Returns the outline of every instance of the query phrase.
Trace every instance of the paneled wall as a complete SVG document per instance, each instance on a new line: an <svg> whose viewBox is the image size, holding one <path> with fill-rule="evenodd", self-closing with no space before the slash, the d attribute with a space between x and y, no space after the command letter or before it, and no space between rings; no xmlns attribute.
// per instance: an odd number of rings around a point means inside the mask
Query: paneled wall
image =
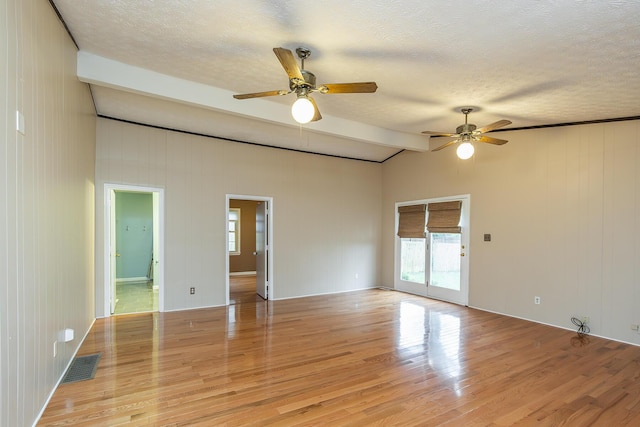
<svg viewBox="0 0 640 427"><path fill-rule="evenodd" d="M274 277L271 296L276 299L354 290L378 285L380 281L381 211L381 186L382 166L378 164L295 152L219 140L124 123L108 119L98 119L97 133L96 181L96 293L98 316L104 304L104 183L160 187L165 188L165 310L175 310L222 305L226 303L226 247L226 194L272 197ZM196 295L189 295L189 287L196 287Z"/></svg>
<svg viewBox="0 0 640 427"><path fill-rule="evenodd" d="M457 160L454 148L421 154L405 152L383 164L383 282L391 286L393 282L394 238L394 202L471 193L470 292L470 306L572 329L571 316L589 317L592 333L640 345L640 335L629 326L640 323L640 146L640 121L619 122L500 133L499 137L511 141L502 147L480 144L473 159L467 161ZM492 242L483 242L483 233L492 233ZM535 306L533 296L540 296L542 303Z"/></svg>
<svg viewBox="0 0 640 427"><path fill-rule="evenodd" d="M48 2L40 0L3 0L0 6L0 103L0 426L28 426L34 423L94 319L94 192L95 114L88 87L75 78L76 49ZM66 328L75 330L75 339L67 343L60 342L59 333ZM20 111L24 119L24 134L16 131L16 111Z"/></svg>

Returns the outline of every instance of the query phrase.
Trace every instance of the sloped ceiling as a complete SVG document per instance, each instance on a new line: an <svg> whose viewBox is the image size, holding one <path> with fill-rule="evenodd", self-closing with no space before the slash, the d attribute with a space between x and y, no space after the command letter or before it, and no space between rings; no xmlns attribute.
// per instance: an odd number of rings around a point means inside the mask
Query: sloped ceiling
<svg viewBox="0 0 640 427"><path fill-rule="evenodd" d="M460 107L475 107L469 121L481 126L504 118L514 122L507 129L640 116L640 25L640 1L546 1L450 0L343 1L207 0L51 0L80 49L78 76L91 85L99 115L140 123L266 145L379 162L403 150L428 151L430 139L419 133L424 130L451 132L464 121ZM313 51L305 66L323 83L376 81L379 88L375 94L314 94L324 119L301 127L288 114L295 95L245 100L233 100L232 94L289 88L287 76L271 49L282 46L293 51L301 45ZM444 141L437 137L434 147Z"/></svg>

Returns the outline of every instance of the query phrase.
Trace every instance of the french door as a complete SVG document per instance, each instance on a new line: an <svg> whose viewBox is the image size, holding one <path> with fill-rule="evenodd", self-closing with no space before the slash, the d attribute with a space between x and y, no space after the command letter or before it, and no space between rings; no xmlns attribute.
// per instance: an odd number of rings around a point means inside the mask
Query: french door
<svg viewBox="0 0 640 427"><path fill-rule="evenodd" d="M407 204L426 203L434 203L446 201L460 200L462 204L460 220L460 233L427 233L425 238L402 238L396 237L396 271L395 288L403 291L452 302L463 305L468 305L468 283L469 257L468 246L470 197L468 195L448 198L413 201Z"/></svg>
<svg viewBox="0 0 640 427"><path fill-rule="evenodd" d="M427 295L431 297L459 303L466 305L467 302L462 294L462 273L463 259L467 256L465 251L466 247L463 241L462 233L428 233L426 240L428 240L427 258L429 265L429 277L427 285Z"/></svg>

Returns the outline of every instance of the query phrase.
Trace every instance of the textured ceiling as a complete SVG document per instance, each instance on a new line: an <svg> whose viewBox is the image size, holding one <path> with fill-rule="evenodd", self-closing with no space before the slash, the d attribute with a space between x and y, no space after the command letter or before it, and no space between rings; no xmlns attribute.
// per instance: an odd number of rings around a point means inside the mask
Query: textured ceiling
<svg viewBox="0 0 640 427"><path fill-rule="evenodd" d="M312 124L300 128L277 119L252 116L252 102L280 112L294 101L294 95L238 101L226 98L211 106L194 104L187 99L136 89L135 80L123 85L102 78L87 79L93 86L98 114L155 125L328 154L381 161L403 148L392 139L415 138L424 130L451 132L464 121L458 107L475 106L469 121L481 126L500 119L512 120L511 128L640 116L640 24L640 1L608 1L388 0L314 1L262 0L52 0L82 52L236 94L289 88L287 78L271 48L307 46L313 53L304 65L323 83L376 81L380 89L374 94L313 95L326 121L316 133ZM389 143L342 135L337 128L344 127L340 119L390 131ZM234 101L232 112L223 106Z"/></svg>

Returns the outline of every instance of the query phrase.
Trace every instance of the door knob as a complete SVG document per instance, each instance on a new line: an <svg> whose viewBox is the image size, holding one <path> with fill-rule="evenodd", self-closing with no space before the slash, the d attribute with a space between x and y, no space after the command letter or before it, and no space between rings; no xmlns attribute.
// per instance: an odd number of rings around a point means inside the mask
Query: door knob
<svg viewBox="0 0 640 427"><path fill-rule="evenodd" d="M116 252L115 255L116 257L120 257L121 255L121 254Z"/></svg>
<svg viewBox="0 0 640 427"><path fill-rule="evenodd" d="M464 257L465 255L465 253L461 253L460 256Z"/></svg>

